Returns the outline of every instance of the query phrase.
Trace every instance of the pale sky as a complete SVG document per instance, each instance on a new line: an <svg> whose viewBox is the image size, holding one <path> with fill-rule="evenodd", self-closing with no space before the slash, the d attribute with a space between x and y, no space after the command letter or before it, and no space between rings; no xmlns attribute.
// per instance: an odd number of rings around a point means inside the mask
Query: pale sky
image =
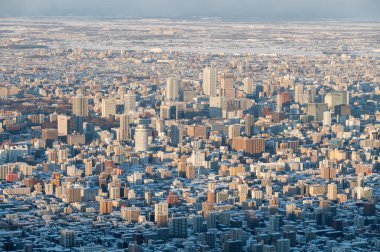
<svg viewBox="0 0 380 252"><path fill-rule="evenodd" d="M283 20L312 20L343 19L380 20L380 0L0 0L0 15L11 16L66 16L70 15L77 16L102 16L120 18L118 17L171 18L187 18L196 16L211 17L218 17L236 19L255 19L272 21Z"/></svg>

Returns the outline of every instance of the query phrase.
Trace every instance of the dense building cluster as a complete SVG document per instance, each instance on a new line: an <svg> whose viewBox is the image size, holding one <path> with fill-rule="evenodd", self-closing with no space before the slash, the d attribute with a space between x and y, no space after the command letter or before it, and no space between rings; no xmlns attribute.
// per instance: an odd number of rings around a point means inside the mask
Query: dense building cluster
<svg viewBox="0 0 380 252"><path fill-rule="evenodd" d="M0 37L0 216L0 249L7 251L209 251L241 252L333 251L380 251L380 86L380 51L373 46L379 45L379 27L371 24L322 23L298 24L263 24L225 23L209 21L177 22L164 20L146 21L44 20L2 19Z"/></svg>

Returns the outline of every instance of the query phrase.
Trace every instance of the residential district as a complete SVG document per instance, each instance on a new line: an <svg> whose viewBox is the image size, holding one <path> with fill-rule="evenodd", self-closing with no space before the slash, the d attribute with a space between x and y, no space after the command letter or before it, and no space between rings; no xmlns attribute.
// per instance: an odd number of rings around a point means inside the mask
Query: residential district
<svg viewBox="0 0 380 252"><path fill-rule="evenodd" d="M186 21L154 20L133 20L22 19L2 18L0 37L0 251L187 251L265 252L316 251L344 252L380 250L380 169L379 160L380 138L380 29L378 24L346 23L264 24L226 23L210 20Z"/></svg>

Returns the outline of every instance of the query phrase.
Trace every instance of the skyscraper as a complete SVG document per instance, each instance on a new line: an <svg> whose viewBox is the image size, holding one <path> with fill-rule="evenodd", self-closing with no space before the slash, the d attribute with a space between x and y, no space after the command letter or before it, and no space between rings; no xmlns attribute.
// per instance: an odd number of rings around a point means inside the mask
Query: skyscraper
<svg viewBox="0 0 380 252"><path fill-rule="evenodd" d="M57 119L58 125L58 135L61 136L67 136L70 132L70 117L65 115L58 115Z"/></svg>
<svg viewBox="0 0 380 252"><path fill-rule="evenodd" d="M186 238L187 236L187 218L185 217L176 217L178 218L173 218L169 219L169 234L171 237L178 238Z"/></svg>
<svg viewBox="0 0 380 252"><path fill-rule="evenodd" d="M217 83L217 74L216 69L209 67L208 67L203 70L203 88L204 94L213 97L215 97L217 92L216 93Z"/></svg>
<svg viewBox="0 0 380 252"><path fill-rule="evenodd" d="M281 111L282 113L282 97L280 93L278 95L277 93L276 100L276 112L280 113Z"/></svg>
<svg viewBox="0 0 380 252"><path fill-rule="evenodd" d="M182 144L183 138L183 134L184 128L183 130L183 125L171 125L170 130L170 134L171 142L172 146L177 147Z"/></svg>
<svg viewBox="0 0 380 252"><path fill-rule="evenodd" d="M135 151L139 152L140 151L147 151L148 149L148 130L145 126L141 125L139 125L135 130L135 134L134 138L135 142Z"/></svg>
<svg viewBox="0 0 380 252"><path fill-rule="evenodd" d="M295 103L301 103L302 105L303 101L304 89L303 84L297 84L296 86L295 84L294 91L294 99Z"/></svg>
<svg viewBox="0 0 380 252"><path fill-rule="evenodd" d="M112 115L116 114L116 102L112 99L103 99L102 102L102 117L105 118L109 118L111 114Z"/></svg>
<svg viewBox="0 0 380 252"><path fill-rule="evenodd" d="M128 114L128 112L134 110L136 106L136 95L131 93L127 93L129 94L124 94L124 113Z"/></svg>
<svg viewBox="0 0 380 252"><path fill-rule="evenodd" d="M248 114L247 116L246 114L245 121L245 134L250 137L253 135L254 127L254 117L252 115Z"/></svg>
<svg viewBox="0 0 380 252"><path fill-rule="evenodd" d="M251 78L247 77L243 80L244 88L244 90L245 94L249 95L253 94L253 80Z"/></svg>
<svg viewBox="0 0 380 252"><path fill-rule="evenodd" d="M290 240L288 239L282 238L284 239L278 239L277 242L277 252L286 252L290 251Z"/></svg>
<svg viewBox="0 0 380 252"><path fill-rule="evenodd" d="M73 114L80 117L87 117L88 115L88 100L85 96L81 95L79 95L74 97L73 96L73 101L72 110Z"/></svg>
<svg viewBox="0 0 380 252"><path fill-rule="evenodd" d="M309 103L307 109L307 114L312 117L313 117L313 120L318 121L322 121L323 119L323 113L328 110L328 105L324 103Z"/></svg>
<svg viewBox="0 0 380 252"><path fill-rule="evenodd" d="M125 141L129 139L130 135L129 130L130 130L129 123L129 116L126 114L124 114L120 116L120 123L119 140L121 141Z"/></svg>
<svg viewBox="0 0 380 252"><path fill-rule="evenodd" d="M67 248L72 247L74 247L75 243L75 234L73 230L72 230L65 229L61 230L61 244L62 246Z"/></svg>
<svg viewBox="0 0 380 252"><path fill-rule="evenodd" d="M166 98L169 100L177 100L179 96L179 91L178 80L172 78L168 78L166 81Z"/></svg>
<svg viewBox="0 0 380 252"><path fill-rule="evenodd" d="M234 78L233 74L229 73L223 73L221 77L221 91L220 95L223 97L228 98L235 98L234 79Z"/></svg>
<svg viewBox="0 0 380 252"><path fill-rule="evenodd" d="M328 184L328 195L327 195L329 200L337 200L337 185L334 183L330 183L332 184Z"/></svg>
<svg viewBox="0 0 380 252"><path fill-rule="evenodd" d="M328 104L329 109L333 112L335 112L335 107L339 105L348 105L349 103L349 96L347 92L345 91L341 91L335 91L327 93L324 99L324 101L327 105Z"/></svg>
<svg viewBox="0 0 380 252"><path fill-rule="evenodd" d="M168 222L168 203L164 202L160 202L160 203L155 204L155 220L157 224L158 228L159 227L167 226Z"/></svg>

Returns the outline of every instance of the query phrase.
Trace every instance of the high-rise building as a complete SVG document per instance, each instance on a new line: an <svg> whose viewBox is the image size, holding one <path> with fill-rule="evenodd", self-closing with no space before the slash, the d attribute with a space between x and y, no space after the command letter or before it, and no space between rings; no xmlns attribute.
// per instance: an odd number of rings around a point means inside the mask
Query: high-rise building
<svg viewBox="0 0 380 252"><path fill-rule="evenodd" d="M196 216L193 216L192 220L192 224L193 230L195 233L199 233L203 231L203 225L204 219L203 221L203 216L199 215L194 215Z"/></svg>
<svg viewBox="0 0 380 252"><path fill-rule="evenodd" d="M70 117L65 115L58 115L57 119L58 127L58 135L61 136L67 136L70 132Z"/></svg>
<svg viewBox="0 0 380 252"><path fill-rule="evenodd" d="M171 145L175 147L177 147L180 145L182 145L184 132L184 128L183 125L171 125L170 130Z"/></svg>
<svg viewBox="0 0 380 252"><path fill-rule="evenodd" d="M115 100L108 98L110 99L103 99L102 102L102 117L107 119L112 115L116 114L116 104Z"/></svg>
<svg viewBox="0 0 380 252"><path fill-rule="evenodd" d="M323 119L323 113L328 110L328 108L327 104L323 103L309 103L307 109L307 115L313 117L313 120L318 121L322 121Z"/></svg>
<svg viewBox="0 0 380 252"><path fill-rule="evenodd" d="M210 231L205 233L205 241L206 245L210 247L211 249L215 248L216 240L216 233L212 231Z"/></svg>
<svg viewBox="0 0 380 252"><path fill-rule="evenodd" d="M100 215L106 215L112 213L112 201L104 199L101 199L99 203L100 203L99 212Z"/></svg>
<svg viewBox="0 0 380 252"><path fill-rule="evenodd" d="M147 151L148 149L148 129L143 125L139 125L135 130L135 134L134 138L135 142L135 150L136 152L143 151Z"/></svg>
<svg viewBox="0 0 380 252"><path fill-rule="evenodd" d="M187 164L185 169L186 177L186 178L190 179L194 179L196 176L196 170L195 166L191 164Z"/></svg>
<svg viewBox="0 0 380 252"><path fill-rule="evenodd" d="M227 98L235 98L234 79L234 77L232 73L223 73L221 77L221 85L220 89L221 91L220 96Z"/></svg>
<svg viewBox="0 0 380 252"><path fill-rule="evenodd" d="M323 125L326 126L331 126L331 112L329 111L324 111L323 114Z"/></svg>
<svg viewBox="0 0 380 252"><path fill-rule="evenodd" d="M169 221L169 235L174 238L187 238L187 218L185 217L178 217L174 218L170 218Z"/></svg>
<svg viewBox="0 0 380 252"><path fill-rule="evenodd" d="M238 151L243 151L249 154L257 154L261 153L265 151L265 139L261 138L256 138L238 137L234 137L232 141L232 148Z"/></svg>
<svg viewBox="0 0 380 252"><path fill-rule="evenodd" d="M157 225L157 227L164 227L168 225L168 203L164 202L160 202L160 203L155 204L155 221Z"/></svg>
<svg viewBox="0 0 380 252"><path fill-rule="evenodd" d="M208 67L203 70L203 88L204 94L209 96L214 97L217 95L217 74L216 69L209 67Z"/></svg>
<svg viewBox="0 0 380 252"><path fill-rule="evenodd" d="M78 187L70 186L66 191L67 203L81 202L81 189Z"/></svg>
<svg viewBox="0 0 380 252"><path fill-rule="evenodd" d="M245 134L250 137L253 135L254 131L254 117L252 115L248 114L247 116L246 114L245 121Z"/></svg>
<svg viewBox="0 0 380 252"><path fill-rule="evenodd" d="M88 98L82 95L78 95L78 96L73 97L72 111L74 115L81 117L87 117L88 115Z"/></svg>
<svg viewBox="0 0 380 252"><path fill-rule="evenodd" d="M253 82L252 78L247 77L243 80L244 90L245 94L248 95L252 95L253 93Z"/></svg>
<svg viewBox="0 0 380 252"><path fill-rule="evenodd" d="M61 233L61 241L60 241L62 246L67 248L74 247L75 245L75 232L73 230L63 229L62 229L60 233Z"/></svg>
<svg viewBox="0 0 380 252"><path fill-rule="evenodd" d="M302 104L304 103L303 98L304 92L304 88L303 84L297 84L296 86L295 84L294 91L294 99L295 103L299 103Z"/></svg>
<svg viewBox="0 0 380 252"><path fill-rule="evenodd" d="M128 114L124 114L120 116L120 123L119 140L121 141L125 141L129 139L130 137L130 128L129 123L130 125L129 118Z"/></svg>
<svg viewBox="0 0 380 252"><path fill-rule="evenodd" d="M324 101L328 106L331 111L335 112L335 107L339 105L348 105L349 103L348 97L349 97L347 92L345 91L333 91L335 92L330 92L326 94Z"/></svg>
<svg viewBox="0 0 380 252"><path fill-rule="evenodd" d="M232 124L234 125L229 125L228 128L228 138L231 139L235 138L236 137L240 136L241 131L242 127L240 124Z"/></svg>
<svg viewBox="0 0 380 252"><path fill-rule="evenodd" d="M138 222L141 212L140 208L133 206L131 207L125 207L121 209L121 218L129 222Z"/></svg>
<svg viewBox="0 0 380 252"><path fill-rule="evenodd" d="M58 130L56 129L52 129L48 128L46 129L42 129L41 132L42 139L47 140L54 140L58 139Z"/></svg>
<svg viewBox="0 0 380 252"><path fill-rule="evenodd" d="M129 112L134 110L136 106L136 94L128 93L129 94L124 94L124 113L128 114Z"/></svg>
<svg viewBox="0 0 380 252"><path fill-rule="evenodd" d="M290 241L291 240L283 238L285 239L278 239L277 242L277 252L289 252L290 250Z"/></svg>
<svg viewBox="0 0 380 252"><path fill-rule="evenodd" d="M216 212L208 212L206 217L207 227L208 231L210 229L216 228L217 224L217 216Z"/></svg>
<svg viewBox="0 0 380 252"><path fill-rule="evenodd" d="M282 113L282 97L280 93L276 96L276 112L280 113L281 111Z"/></svg>
<svg viewBox="0 0 380 252"><path fill-rule="evenodd" d="M327 195L329 200L337 200L337 185L334 183L330 183L332 184L328 184L328 195Z"/></svg>
<svg viewBox="0 0 380 252"><path fill-rule="evenodd" d="M179 96L179 87L178 80L172 78L168 78L166 81L166 98L169 100L177 100Z"/></svg>

